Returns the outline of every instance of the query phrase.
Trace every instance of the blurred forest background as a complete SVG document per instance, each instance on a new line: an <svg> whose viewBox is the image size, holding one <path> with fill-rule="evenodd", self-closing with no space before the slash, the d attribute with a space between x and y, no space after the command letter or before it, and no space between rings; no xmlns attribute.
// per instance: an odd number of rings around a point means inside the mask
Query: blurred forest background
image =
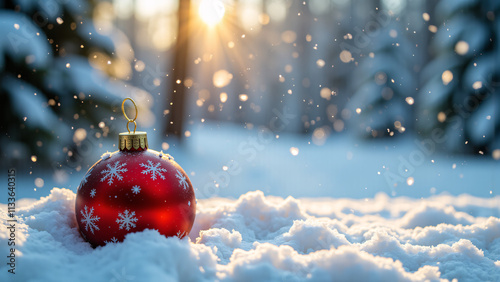
<svg viewBox="0 0 500 282"><path fill-rule="evenodd" d="M0 149L3 167L41 167L56 171L63 167L84 172L96 158L84 153L94 147L102 151L110 150L118 132L126 131L120 108L123 97L133 97L139 106L138 129L148 131L154 149L168 150L174 146L180 146L205 124L235 124L249 130L265 127L278 127L280 133L299 135L319 150L329 140L346 134L360 140L384 140L409 135L421 139L432 138L440 150L450 155L461 154L475 155L492 160L500 160L500 0L450 0L428 1L393 0L312 0L302 1L280 0L185 0L173 1L131 0L96 1L74 0L2 0L0 4L0 88L1 102ZM297 118L286 119L287 114Z"/></svg>

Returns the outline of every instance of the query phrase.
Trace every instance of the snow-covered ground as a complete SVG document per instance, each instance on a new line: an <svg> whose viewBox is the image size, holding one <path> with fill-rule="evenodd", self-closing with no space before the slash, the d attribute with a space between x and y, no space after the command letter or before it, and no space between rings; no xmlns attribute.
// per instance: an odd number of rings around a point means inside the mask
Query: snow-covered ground
<svg viewBox="0 0 500 282"><path fill-rule="evenodd" d="M150 148L160 151L168 143L168 150L162 150L172 155L188 174L194 187L198 199L216 196L236 198L249 191L262 190L266 195L304 197L315 197L372 198L380 191L392 196L427 197L445 192L453 195L468 194L479 197L491 197L500 194L500 161L487 157L450 154L442 151L434 140L407 135L401 137L370 141L357 139L345 134L331 134L322 145L314 145L310 136L259 130L256 126L251 131L240 125L206 122L189 127L191 135L182 146L177 146L168 138L161 139L158 130L147 130ZM77 156L77 161L63 164L61 173L53 175L42 165L34 164L32 169L17 169L17 198L39 198L48 195L53 187L65 187L75 192L78 185L89 167L107 151L116 151L117 137L108 139L100 146L97 142L85 144L85 158ZM36 178L45 180L43 187L35 187ZM6 203L6 193L0 193L0 203ZM6 174L0 174L0 183L7 183ZM426 146L418 146L423 141ZM75 170L80 165L82 170Z"/></svg>
<svg viewBox="0 0 500 282"><path fill-rule="evenodd" d="M447 279L491 281L500 281L500 198L498 188L500 181L500 162L489 158L446 154L428 144L426 149L417 144L425 140L410 136L374 142L361 141L346 135L332 135L321 146L311 143L311 137L244 129L240 126L208 124L189 127L191 135L181 147L170 142L168 152L187 171L195 188L198 201L195 225L188 239L166 238L153 231L130 234L124 242L93 249L79 236L74 214L74 193L86 170L105 150L114 151L112 144L95 145L90 156L80 162L82 171L66 169L67 175L53 177L36 165L32 170L18 169L16 181L19 210L16 236L17 260L15 277L7 273L8 265L0 265L0 282L14 277L19 281L76 281L111 281L220 280L237 281L292 280L385 281L410 280L417 281ZM159 150L170 141L158 139L155 131L149 131L150 147ZM8 228L0 229L0 254L8 254ZM6 206L0 204L2 222L6 223ZM45 179L43 187L34 187L35 178ZM0 203L6 203L6 192L0 196Z"/></svg>
<svg viewBox="0 0 500 282"><path fill-rule="evenodd" d="M224 124L220 125L208 123L208 124L191 129L192 134L182 150L174 149L172 153L178 163L188 172L199 197L211 196L209 187L216 181L221 182L214 195L237 198L248 191L261 190L270 195L285 197L289 195L296 197L318 197L373 198L379 191L394 196L427 197L445 192L453 195L468 194L480 197L490 197L500 194L500 160L485 157L451 154L443 150L442 142L431 138L422 138L409 134L401 137L376 140L363 140L344 134L333 134L326 138L323 145L315 145L310 135L298 135L274 132L264 127L245 130L240 126ZM295 147L297 155L291 154Z"/></svg>
<svg viewBox="0 0 500 282"><path fill-rule="evenodd" d="M17 253L16 275L9 274L5 262L0 267L0 281L35 281L201 281L205 280L244 281L333 281L437 281L441 279L464 281L498 281L500 277L500 224L499 213L500 195L488 199L469 196L435 196L424 199L414 199L403 197L392 198L382 193L371 199L357 199L309 198L300 199L266 196L260 191L248 192L236 200L213 198L199 201L195 224L188 239L166 238L151 230L131 234L122 242L92 249L79 235L74 212L75 195L71 190L54 188L49 196L33 202L24 201L23 206L18 212L16 243ZM9 230L3 227L0 231L0 253L8 254ZM5 225L7 217L3 211L0 218Z"/></svg>

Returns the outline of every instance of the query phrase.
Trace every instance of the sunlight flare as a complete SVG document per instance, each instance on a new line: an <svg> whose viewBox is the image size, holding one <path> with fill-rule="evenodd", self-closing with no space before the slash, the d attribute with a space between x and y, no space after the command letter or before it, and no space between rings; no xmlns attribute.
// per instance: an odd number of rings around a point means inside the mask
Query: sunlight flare
<svg viewBox="0 0 500 282"><path fill-rule="evenodd" d="M223 18L225 13L225 9L224 5L221 1L215 0L202 0L199 6L199 11L198 9L199 15L200 17L205 24L212 27L219 23Z"/></svg>

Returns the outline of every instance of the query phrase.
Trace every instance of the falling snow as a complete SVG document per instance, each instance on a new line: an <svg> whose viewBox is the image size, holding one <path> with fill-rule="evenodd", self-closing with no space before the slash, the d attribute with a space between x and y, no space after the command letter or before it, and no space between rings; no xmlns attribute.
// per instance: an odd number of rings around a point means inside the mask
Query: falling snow
<svg viewBox="0 0 500 282"><path fill-rule="evenodd" d="M176 177L179 181L179 185L183 187L185 189L187 189L189 187L189 183L188 185L187 180L185 176L178 170L177 169Z"/></svg>
<svg viewBox="0 0 500 282"><path fill-rule="evenodd" d="M94 229L99 231L99 227L95 223L99 221L100 217L93 215L94 209L95 208L91 207L89 212L87 209L87 206L84 206L84 210L79 211L83 217L81 220L82 224L85 224L85 228L86 232L90 230L94 235Z"/></svg>
<svg viewBox="0 0 500 282"><path fill-rule="evenodd" d="M141 189L140 186L136 185L132 187L132 193L136 194L140 193Z"/></svg>
<svg viewBox="0 0 500 282"><path fill-rule="evenodd" d="M129 171L125 168L123 167L127 165L124 163L120 164L120 161L116 161L112 167L110 163L106 165L107 169L102 171L101 174L105 174L103 178L101 178L101 182L106 181L104 180L108 179L108 183L110 186L113 182L115 178L122 181L123 177L122 178L121 173Z"/></svg>
<svg viewBox="0 0 500 282"><path fill-rule="evenodd" d="M121 226L118 228L122 229L125 228L128 232L130 229L131 228L135 228L136 226L135 222L136 222L139 220L133 216L135 216L135 212L134 211L130 212L127 210L126 209L123 213L119 213L116 222Z"/></svg>
<svg viewBox="0 0 500 282"><path fill-rule="evenodd" d="M167 172L167 170L159 166L162 164L159 162L155 164L149 160L148 159L148 164L141 163L140 166L146 169L142 171L142 174L147 174L151 173L151 178L152 180L156 180L157 176L157 174L160 178L164 180L165 178L165 176L161 173L163 172Z"/></svg>

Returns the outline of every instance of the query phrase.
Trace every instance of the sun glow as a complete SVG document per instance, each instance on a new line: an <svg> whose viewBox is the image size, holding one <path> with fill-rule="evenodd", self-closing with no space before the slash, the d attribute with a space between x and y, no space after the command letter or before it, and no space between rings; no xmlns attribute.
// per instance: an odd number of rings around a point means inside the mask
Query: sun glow
<svg viewBox="0 0 500 282"><path fill-rule="evenodd" d="M221 1L217 0L202 0L199 6L199 15L203 22L209 26L214 26L220 22L223 18L225 13L225 9L224 5Z"/></svg>

